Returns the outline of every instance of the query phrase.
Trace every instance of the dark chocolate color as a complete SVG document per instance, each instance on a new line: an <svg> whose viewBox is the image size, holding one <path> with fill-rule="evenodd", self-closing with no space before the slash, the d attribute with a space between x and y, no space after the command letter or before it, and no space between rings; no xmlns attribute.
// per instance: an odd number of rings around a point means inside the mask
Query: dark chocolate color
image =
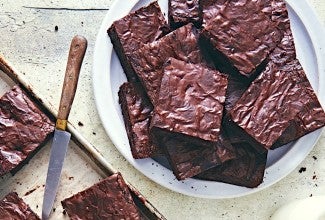
<svg viewBox="0 0 325 220"><path fill-rule="evenodd" d="M200 0L199 2L201 10L202 10L202 26L205 27L209 21L211 21L217 16L218 16L220 11L225 7L229 0Z"/></svg>
<svg viewBox="0 0 325 220"><path fill-rule="evenodd" d="M199 7L199 0L168 0L168 17L170 26L174 29L187 24L192 23L196 25L198 28L201 24L201 11Z"/></svg>
<svg viewBox="0 0 325 220"><path fill-rule="evenodd" d="M224 162L233 159L235 155L233 147L227 141L222 138L222 134L218 136L221 138L211 146L204 145L200 145L190 139L187 139L186 136L176 135L172 133L157 128L153 128L152 132L158 145L165 150L167 158L172 169L174 174L178 180L183 180L187 178L192 177L206 170Z"/></svg>
<svg viewBox="0 0 325 220"><path fill-rule="evenodd" d="M98 183L92 186L87 189L76 194L71 197L66 199L61 202L63 207L66 211L72 220L77 219L135 219L140 219L140 215L133 201L129 190L121 175L117 173L110 176Z"/></svg>
<svg viewBox="0 0 325 220"><path fill-rule="evenodd" d="M304 94L301 98L301 109L298 113L289 123L289 125L276 142L273 144L272 149L279 147L303 136L324 126L325 126L325 113L317 98L317 97L305 74L301 74L302 81L300 85L302 91L304 90L303 94ZM298 60L296 65L300 66L300 62L299 64Z"/></svg>
<svg viewBox="0 0 325 220"><path fill-rule="evenodd" d="M13 172L20 168L39 148L41 144L45 142L54 129L54 123L38 108L18 86L14 86L11 90L4 94L4 95L0 100L0 175L4 175L6 173L11 171Z"/></svg>
<svg viewBox="0 0 325 220"><path fill-rule="evenodd" d="M32 220L40 220L40 219L30 208L18 195L16 192L12 192L8 194L7 194L0 203L0 219L3 220Z"/></svg>
<svg viewBox="0 0 325 220"><path fill-rule="evenodd" d="M168 34L158 40L151 43L147 44L134 53L131 58L133 67L144 87L150 99L153 104L157 98L159 91L160 86L163 73L163 66L167 59L171 57L187 62L196 63L201 63L203 59L200 50L198 46L198 33L191 23L187 25L183 26Z"/></svg>
<svg viewBox="0 0 325 220"><path fill-rule="evenodd" d="M157 100L152 121L151 126L175 133L180 133L195 138L215 142L218 140L223 112L223 104L225 100L225 95L227 87L227 77L217 71L206 68L199 64L186 63L182 61L172 58L167 61L164 67L163 76L159 96Z"/></svg>
<svg viewBox="0 0 325 220"><path fill-rule="evenodd" d="M296 109L292 111L290 117L286 118L285 116L282 120L286 121L281 129L275 126L273 127L278 133L273 138L272 142L276 141L271 148L273 149L297 139L302 136L319 128L324 126L324 112L307 78L299 62L296 58L296 54L293 36L290 27L290 23L285 3L280 0L276 0L270 9L265 11L272 16L272 19L276 20L284 36L278 45L272 52L269 57L269 62L266 67L266 68L262 74L274 74L279 71L284 74L293 71L297 72L298 82L296 86L300 88L300 96L296 93L297 99L300 99L299 108L299 112L297 113ZM294 105L297 100L291 101ZM288 79L290 82L290 76L287 75ZM270 142L267 148L270 148ZM254 122L257 124L261 122ZM266 134L261 136L268 136Z"/></svg>
<svg viewBox="0 0 325 220"><path fill-rule="evenodd" d="M157 39L162 36L169 31L168 26L157 2L156 1L146 6L141 8L134 12L130 13L126 16L118 20L113 22L112 26L107 30L108 35L109 35L114 48L119 58L124 71L129 81L137 81L137 78L130 64L129 56L135 51L141 47L145 44L153 41Z"/></svg>
<svg viewBox="0 0 325 220"><path fill-rule="evenodd" d="M119 95L119 103L120 103L125 125L131 149L132 154L135 159L146 158L150 157L157 153L157 149L151 142L149 138L149 127L152 115L153 107L148 99L134 84L130 83L124 83L120 88L118 95Z"/></svg>
<svg viewBox="0 0 325 220"><path fill-rule="evenodd" d="M201 35L215 50L215 56L219 57L218 59L224 60L224 65L231 65L235 67L240 74L249 77L255 74L271 52L282 38L282 32L278 27L278 22L274 21L269 15L270 14L264 12L264 9L272 7L272 0L260 0L254 1L236 0L227 2L214 19L209 21L203 30Z"/></svg>
<svg viewBox="0 0 325 220"><path fill-rule="evenodd" d="M269 63L266 70L255 80L230 112L232 120L236 123L258 142L262 144L268 150L282 134L289 125L290 123L303 108L306 102L305 98L309 95L309 91L305 89L306 81L305 74L298 60L295 60L283 66L279 66L273 63Z"/></svg>
<svg viewBox="0 0 325 220"><path fill-rule="evenodd" d="M170 58L164 66L164 70L158 99L157 100L151 125L152 131L152 135L161 148L165 149L166 153L175 175L180 180L193 176L222 162L232 158L228 149L220 144L219 134L223 111L223 105L227 84L227 77L217 71L209 69L199 64L186 63L182 61Z"/></svg>
<svg viewBox="0 0 325 220"><path fill-rule="evenodd" d="M218 181L252 188L256 187L261 184L263 180L266 163L267 157L267 153L260 154L251 149L251 147L244 144L239 144L234 147L236 150L236 158L228 161L220 165L210 169L196 176L195 178L204 179L202 180Z"/></svg>

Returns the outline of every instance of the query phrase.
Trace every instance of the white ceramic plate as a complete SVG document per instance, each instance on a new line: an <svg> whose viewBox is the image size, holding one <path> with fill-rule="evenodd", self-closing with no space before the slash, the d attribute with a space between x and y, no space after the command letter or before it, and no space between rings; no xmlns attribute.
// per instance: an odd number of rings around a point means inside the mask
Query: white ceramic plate
<svg viewBox="0 0 325 220"><path fill-rule="evenodd" d="M171 171L152 159L133 160L118 101L118 91L119 87L126 79L124 74L106 31L113 21L127 15L129 11L134 10L151 2L150 0L144 1L127 0L119 1L116 0L111 7L103 21L97 37L94 53L93 68L93 85L97 108L103 125L107 133L116 147L127 160L137 169L149 178L161 185L174 191L187 195L204 198L229 198L241 196L253 193L261 190L277 182L287 175L297 167L312 149L319 137L321 132L320 130L314 132L285 147L269 152L264 181L259 187L253 189L215 182L192 179L188 179L184 181L177 181ZM325 42L322 38L325 33L309 5L303 0L287 0L288 8L297 49L298 56L305 70L312 85L317 92L321 102L324 103L325 47ZM167 16L167 0L160 0L159 3Z"/></svg>

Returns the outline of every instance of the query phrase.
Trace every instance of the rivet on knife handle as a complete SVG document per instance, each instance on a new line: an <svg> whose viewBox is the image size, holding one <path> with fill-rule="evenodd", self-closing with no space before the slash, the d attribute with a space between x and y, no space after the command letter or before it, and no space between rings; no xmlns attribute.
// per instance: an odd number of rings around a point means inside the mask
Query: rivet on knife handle
<svg viewBox="0 0 325 220"><path fill-rule="evenodd" d="M82 63L87 47L87 41L84 37L76 35L72 40L69 53L68 59L65 76L63 85L62 92L56 125L56 128L62 130L66 130L67 123L67 119L69 115L72 104L75 94L77 86L80 71Z"/></svg>

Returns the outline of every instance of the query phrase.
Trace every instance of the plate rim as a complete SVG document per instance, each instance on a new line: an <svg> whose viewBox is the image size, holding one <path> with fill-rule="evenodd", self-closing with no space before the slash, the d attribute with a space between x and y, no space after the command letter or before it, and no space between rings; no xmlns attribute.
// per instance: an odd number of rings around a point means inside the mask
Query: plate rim
<svg viewBox="0 0 325 220"><path fill-rule="evenodd" d="M214 195L204 195L191 192L173 187L169 184L160 182L142 170L139 161L146 163L150 163L154 162L152 158L135 161L133 158L129 158L117 147L118 143L117 136L112 134L112 129L104 122L107 121L103 111L107 112L107 109L103 109L101 104L103 100L100 97L104 92L112 99L110 92L101 90L97 86L99 82L103 83L103 77L100 77L98 67L98 62L96 54L98 54L104 50L109 48L109 59L105 61L109 70L111 65L112 52L113 48L111 43L106 33L106 46L101 48L100 43L102 41L107 28L119 17L122 17L130 12L131 10L140 0L127 0L128 3L122 5L117 3L119 1L114 1L104 19L103 20L96 38L93 57L92 76L92 81L96 107L99 117L106 133L116 148L131 165L151 180L160 185L173 191L186 195L200 198L215 199L233 198L240 197L258 192L275 184L291 173L307 156L320 138L322 129L312 133L315 136L309 150L305 152L305 155L296 162L295 165L281 175L275 180L268 184L262 184L256 188L238 187L248 189L243 192L235 194L218 196ZM325 30L317 18L315 13L308 3L304 0L297 1L293 0L288 0L286 1L298 16L309 35L316 57L317 67L318 71L319 83L317 94L323 94L324 89L323 87L325 68L325 42L321 41L320 36L325 36ZM319 99L322 105L325 101L318 95ZM110 13L111 10L114 9L114 13ZM117 112L114 108L112 111ZM110 75L106 77L110 79ZM106 82L110 84L110 80ZM303 140L299 139L298 142ZM183 181L187 182L188 180Z"/></svg>

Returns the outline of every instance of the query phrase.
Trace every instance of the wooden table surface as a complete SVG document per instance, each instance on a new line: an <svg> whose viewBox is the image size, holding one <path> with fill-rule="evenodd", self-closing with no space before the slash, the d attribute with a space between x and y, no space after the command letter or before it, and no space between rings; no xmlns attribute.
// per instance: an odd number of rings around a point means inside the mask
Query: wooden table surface
<svg viewBox="0 0 325 220"><path fill-rule="evenodd" d="M74 35L80 34L88 38L88 48L80 76L80 82L70 116L70 120L87 139L102 152L103 156L130 182L164 215L169 219L267 219L280 207L290 201L300 198L305 198L311 195L325 195L325 136L324 132L313 150L299 166L290 174L282 180L270 187L255 194L233 199L211 200L190 197L173 192L153 182L131 166L116 149L105 132L102 126L96 110L92 86L92 59L95 39L102 20L112 4L113 0L99 0L95 1L87 0L69 2L61 0L42 0L28 1L18 0L14 1L8 0L0 0L0 30L1 34L0 47L0 53L6 57L34 86L56 106L58 106L62 83L70 41ZM325 21L325 0L307 0L311 5L324 27ZM306 171L302 173L298 172L301 167L306 167ZM316 174L317 178L313 178Z"/></svg>

